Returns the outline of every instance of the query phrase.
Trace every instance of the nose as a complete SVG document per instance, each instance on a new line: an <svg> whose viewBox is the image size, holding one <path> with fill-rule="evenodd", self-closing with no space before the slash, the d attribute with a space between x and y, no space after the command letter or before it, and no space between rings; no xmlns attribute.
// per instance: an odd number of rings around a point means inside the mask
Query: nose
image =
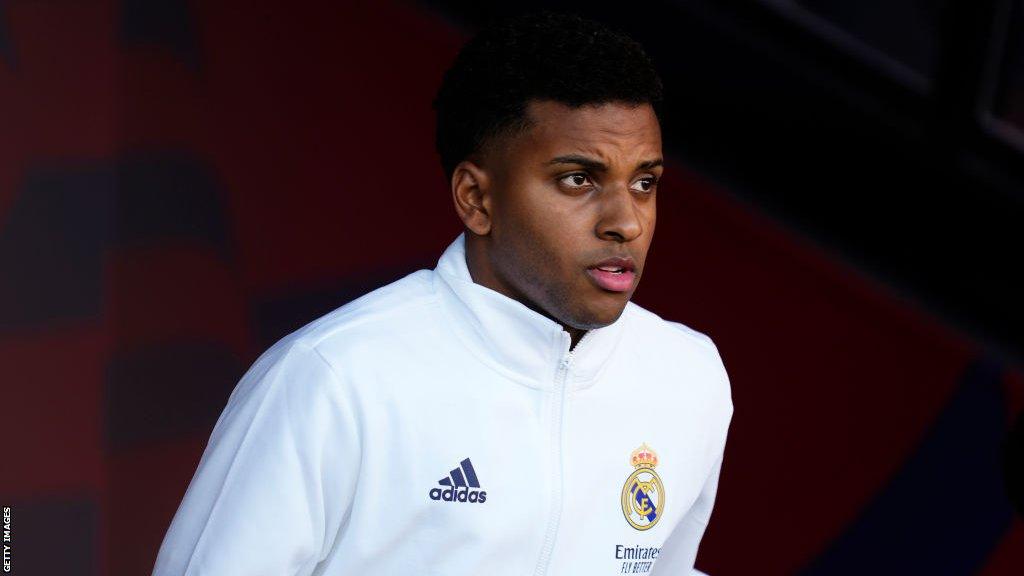
<svg viewBox="0 0 1024 576"><path fill-rule="evenodd" d="M600 217L597 222L596 233L602 239L620 242L628 242L643 234L643 223L639 209L627 185L618 185L613 187L607 187L602 191L601 200Z"/></svg>

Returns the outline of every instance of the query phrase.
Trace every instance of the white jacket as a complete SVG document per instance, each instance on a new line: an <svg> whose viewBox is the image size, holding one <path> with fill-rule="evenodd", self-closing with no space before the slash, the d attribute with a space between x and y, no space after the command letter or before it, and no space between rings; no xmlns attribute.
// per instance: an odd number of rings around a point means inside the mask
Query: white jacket
<svg viewBox="0 0 1024 576"><path fill-rule="evenodd" d="M560 325L518 302L470 280L462 234L446 249L434 270L420 270L354 300L281 339L256 360L233 391L162 544L154 571L155 576L200 575L547 575L688 574L712 509L732 407L728 377L710 338L630 303L614 324L587 332L571 353L569 336Z"/></svg>

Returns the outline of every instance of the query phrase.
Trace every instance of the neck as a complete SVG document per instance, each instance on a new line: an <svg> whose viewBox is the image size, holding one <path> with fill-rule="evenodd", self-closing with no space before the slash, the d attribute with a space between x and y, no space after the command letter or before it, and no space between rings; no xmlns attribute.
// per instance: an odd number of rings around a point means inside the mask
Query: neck
<svg viewBox="0 0 1024 576"><path fill-rule="evenodd" d="M570 347L570 351L572 351L587 331L582 329L574 328L562 324L564 330L566 330L570 335L571 340Z"/></svg>
<svg viewBox="0 0 1024 576"><path fill-rule="evenodd" d="M473 282L491 289L520 302L531 309L558 323L570 336L570 352L588 330L573 327L568 325L551 315L521 294L499 280L492 267L485 253L486 247L477 238L473 238L471 233L467 232L465 247L466 264Z"/></svg>

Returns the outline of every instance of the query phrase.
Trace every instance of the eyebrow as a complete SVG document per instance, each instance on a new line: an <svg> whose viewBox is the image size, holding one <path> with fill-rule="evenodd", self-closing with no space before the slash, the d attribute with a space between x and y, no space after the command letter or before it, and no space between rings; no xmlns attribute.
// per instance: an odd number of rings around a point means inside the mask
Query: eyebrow
<svg viewBox="0 0 1024 576"><path fill-rule="evenodd" d="M575 154L557 156L549 161L547 165L562 164L576 164L595 171L607 171L608 167L602 162L598 160ZM636 167L637 170L649 169L654 167L663 165L663 158L641 161Z"/></svg>

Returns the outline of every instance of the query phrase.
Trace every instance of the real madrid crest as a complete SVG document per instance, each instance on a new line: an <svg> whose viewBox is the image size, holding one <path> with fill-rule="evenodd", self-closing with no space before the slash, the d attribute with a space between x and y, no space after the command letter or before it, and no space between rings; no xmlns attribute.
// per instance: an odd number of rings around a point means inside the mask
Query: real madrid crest
<svg viewBox="0 0 1024 576"><path fill-rule="evenodd" d="M654 526L661 518L665 504L665 494L662 482L654 469L658 463L657 454L645 444L632 452L630 462L635 469L628 477L623 487L621 500L623 513L627 521L634 528L638 530L647 530Z"/></svg>

